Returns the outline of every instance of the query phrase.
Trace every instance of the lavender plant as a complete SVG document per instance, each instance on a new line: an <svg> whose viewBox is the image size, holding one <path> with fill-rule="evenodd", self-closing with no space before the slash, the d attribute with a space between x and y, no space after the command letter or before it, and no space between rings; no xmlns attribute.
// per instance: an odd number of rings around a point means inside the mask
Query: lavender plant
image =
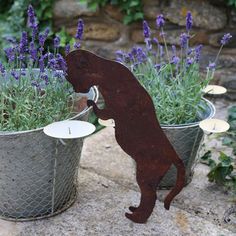
<svg viewBox="0 0 236 236"><path fill-rule="evenodd" d="M232 36L229 34L225 34L221 41L221 46L214 62L210 62L207 68L207 72L205 78L202 78L200 72L199 63L201 54L202 44L192 48L189 45L189 41L192 36L190 33L193 23L192 15L188 11L186 18L186 31L181 34L179 39L180 49L178 52L176 46L172 44L172 50L169 52L166 41L166 34L164 30L165 21L163 15L159 15L156 20L156 26L159 31L159 35L162 40L163 44L160 43L156 37L152 37L151 30L146 21L143 21L143 31L146 47L134 46L129 52L117 51L116 53L118 61L130 68L130 69L143 86L147 89L153 100L157 113L157 117L162 125L174 125L185 124L198 121L200 112L204 110L203 90L213 77L217 61L220 53L224 45L229 41Z"/></svg>
<svg viewBox="0 0 236 236"><path fill-rule="evenodd" d="M71 95L74 91L65 78L67 67L66 63L63 57L59 52L60 43L60 39L57 35L54 39L54 49L52 53L44 47L50 31L47 27L43 32L39 32L37 19L33 8L30 4L28 8L28 23L31 33L23 32L19 43L15 40L11 40L11 46L4 49L3 52L7 60L6 64L0 63L0 116L0 131L19 131L33 129L42 127L52 122L69 118L74 115ZM77 39L81 40L83 32L83 22L79 19L79 31L80 37ZM66 54L70 52L70 45L67 45L65 49ZM80 45L77 43L76 48Z"/></svg>

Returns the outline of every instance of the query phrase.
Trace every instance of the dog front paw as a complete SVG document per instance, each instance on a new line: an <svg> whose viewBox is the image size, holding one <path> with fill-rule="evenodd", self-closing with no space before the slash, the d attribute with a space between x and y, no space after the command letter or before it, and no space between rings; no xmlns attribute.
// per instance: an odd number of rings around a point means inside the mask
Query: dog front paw
<svg viewBox="0 0 236 236"><path fill-rule="evenodd" d="M92 106L92 108L95 104L96 103L92 100L87 100L87 106L90 107Z"/></svg>

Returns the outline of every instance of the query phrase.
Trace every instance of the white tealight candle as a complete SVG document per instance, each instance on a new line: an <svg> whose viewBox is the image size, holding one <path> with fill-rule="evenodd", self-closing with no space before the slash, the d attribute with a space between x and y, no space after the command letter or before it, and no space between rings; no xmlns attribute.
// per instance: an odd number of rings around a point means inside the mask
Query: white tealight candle
<svg viewBox="0 0 236 236"><path fill-rule="evenodd" d="M99 118L98 121L99 124L103 126L110 127L115 127L115 121L113 119L103 120Z"/></svg>
<svg viewBox="0 0 236 236"><path fill-rule="evenodd" d="M218 95L223 94L227 92L227 89L222 86L216 85L210 85L206 86L203 90L203 92L205 92L207 94L211 94Z"/></svg>
<svg viewBox="0 0 236 236"><path fill-rule="evenodd" d="M205 131L208 132L213 133L217 133L226 132L230 127L230 126L226 121L217 119L208 119L201 121L199 124L200 128Z"/></svg>
<svg viewBox="0 0 236 236"><path fill-rule="evenodd" d="M43 129L44 133L49 136L52 137L62 139L75 139L79 138L84 137L94 132L96 128L95 127L94 125L88 122L75 120L66 120L68 121L63 121L57 122L50 124Z"/></svg>

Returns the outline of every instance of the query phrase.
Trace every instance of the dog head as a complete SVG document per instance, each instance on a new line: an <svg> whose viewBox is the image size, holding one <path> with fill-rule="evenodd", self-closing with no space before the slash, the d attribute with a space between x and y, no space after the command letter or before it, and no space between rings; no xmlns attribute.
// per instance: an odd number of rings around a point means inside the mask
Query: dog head
<svg viewBox="0 0 236 236"><path fill-rule="evenodd" d="M66 57L67 66L68 66L66 79L71 83L76 93L87 93L92 86L96 85L96 79L95 81L96 73L94 70L94 64L96 60L96 55L90 52L83 50L77 50L70 52Z"/></svg>

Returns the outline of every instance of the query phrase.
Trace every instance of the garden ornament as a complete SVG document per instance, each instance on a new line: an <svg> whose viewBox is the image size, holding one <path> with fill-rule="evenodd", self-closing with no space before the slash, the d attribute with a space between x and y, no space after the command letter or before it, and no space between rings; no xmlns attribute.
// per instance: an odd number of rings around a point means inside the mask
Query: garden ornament
<svg viewBox="0 0 236 236"><path fill-rule="evenodd" d="M185 179L185 169L184 165L162 130L156 116L154 106L151 98L147 92L140 84L128 68L117 62L108 60L100 57L88 51L82 50L76 50L69 53L66 58L68 68L67 75L67 79L73 86L75 92L85 93L94 85L98 86L101 93L104 99L105 105L105 109L99 109L93 101L89 100L87 102L88 106L92 106L97 117L103 120L113 119L115 123L115 136L118 143L125 152L136 161L136 179L141 191L141 198L139 207L129 207L130 213L125 213L126 217L137 223L145 223L151 214L153 210L157 198L156 193L157 188L162 178L173 163L177 169L177 179L176 184L164 200L164 207L168 210L173 199L184 187Z"/></svg>

